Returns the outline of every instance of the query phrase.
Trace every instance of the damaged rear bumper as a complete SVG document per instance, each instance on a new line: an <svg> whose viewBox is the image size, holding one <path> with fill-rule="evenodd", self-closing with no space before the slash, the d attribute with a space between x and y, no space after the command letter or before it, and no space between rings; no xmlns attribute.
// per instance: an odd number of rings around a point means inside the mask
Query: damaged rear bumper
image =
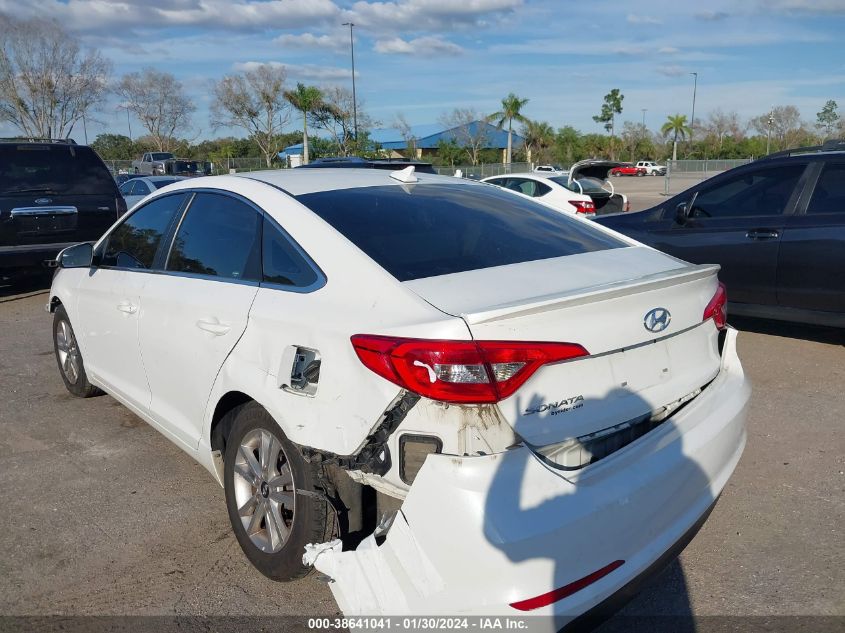
<svg viewBox="0 0 845 633"><path fill-rule="evenodd" d="M429 455L383 542L372 535L354 551L341 552L339 544L310 550L307 560L332 579L329 586L345 615L554 615L556 627L604 602L664 556L711 508L738 462L745 443L744 418L750 391L735 351L735 330L727 332L720 375L691 403L664 424L608 458L576 472L558 471L540 461L528 447L520 446L500 454L480 456Z"/></svg>

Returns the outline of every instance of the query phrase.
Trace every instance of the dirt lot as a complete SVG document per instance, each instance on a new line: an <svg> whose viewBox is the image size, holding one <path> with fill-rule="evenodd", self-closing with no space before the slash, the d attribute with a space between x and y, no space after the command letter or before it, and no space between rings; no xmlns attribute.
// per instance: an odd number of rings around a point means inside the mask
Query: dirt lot
<svg viewBox="0 0 845 633"><path fill-rule="evenodd" d="M54 363L44 292L0 296L0 505L3 509L0 536L0 615L82 614L243 615L332 614L337 611L326 585L313 576L291 584L272 584L249 566L230 531L222 491L202 468L108 396L77 401L66 393ZM741 322L740 355L754 386L746 453L709 521L677 562L625 608L628 615L845 615L845 395L845 339L841 332ZM662 179L628 179L638 186L660 183Z"/></svg>

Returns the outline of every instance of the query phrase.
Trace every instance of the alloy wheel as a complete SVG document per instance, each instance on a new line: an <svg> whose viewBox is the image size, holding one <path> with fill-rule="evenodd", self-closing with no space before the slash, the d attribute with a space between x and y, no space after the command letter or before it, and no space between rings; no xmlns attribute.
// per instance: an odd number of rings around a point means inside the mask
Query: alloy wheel
<svg viewBox="0 0 845 633"><path fill-rule="evenodd" d="M256 429L246 434L241 441L234 466L234 489L235 499L242 524L253 544L265 553L275 553L282 549L289 537L293 526L296 494L292 471L280 440L266 429Z"/></svg>
<svg viewBox="0 0 845 633"><path fill-rule="evenodd" d="M71 326L66 320L60 320L56 330L56 344L60 367L65 377L70 384L76 384L79 379L80 371L80 357L77 342Z"/></svg>

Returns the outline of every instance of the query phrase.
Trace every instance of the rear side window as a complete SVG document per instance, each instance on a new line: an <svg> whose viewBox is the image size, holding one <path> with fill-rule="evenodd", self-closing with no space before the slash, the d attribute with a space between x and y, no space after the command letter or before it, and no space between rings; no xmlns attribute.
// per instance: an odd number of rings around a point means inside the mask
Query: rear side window
<svg viewBox="0 0 845 633"><path fill-rule="evenodd" d="M111 232L102 247L101 265L125 268L151 269L162 238L167 231L184 199L183 193L158 198L139 208Z"/></svg>
<svg viewBox="0 0 845 633"><path fill-rule="evenodd" d="M269 218L265 217L263 229L263 243L262 247L263 263L263 282L287 286L306 287L316 282L318 278L317 274L292 243L285 233Z"/></svg>
<svg viewBox="0 0 845 633"><path fill-rule="evenodd" d="M87 147L61 144L34 143L30 144L0 144L0 193L48 193L74 195L97 194L115 195L116 185L109 171L93 150Z"/></svg>
<svg viewBox="0 0 845 633"><path fill-rule="evenodd" d="M199 192L192 201L176 234L167 264L167 270L241 280L260 281L261 257L260 243L262 214L247 204L229 196Z"/></svg>
<svg viewBox="0 0 845 633"><path fill-rule="evenodd" d="M840 214L845 216L845 163L827 163L824 168L815 188L807 210L807 214Z"/></svg>
<svg viewBox="0 0 845 633"><path fill-rule="evenodd" d="M411 186L385 186L334 190L301 195L296 198L326 221L396 278L403 281L620 247L626 244L584 223L540 204L492 187L462 183L450 184L419 184Z"/></svg>
<svg viewBox="0 0 845 633"><path fill-rule="evenodd" d="M794 164L744 173L722 181L700 190L693 203L690 216L700 218L720 217L729 218L756 216L773 216L783 214L799 179L806 168L806 164Z"/></svg>

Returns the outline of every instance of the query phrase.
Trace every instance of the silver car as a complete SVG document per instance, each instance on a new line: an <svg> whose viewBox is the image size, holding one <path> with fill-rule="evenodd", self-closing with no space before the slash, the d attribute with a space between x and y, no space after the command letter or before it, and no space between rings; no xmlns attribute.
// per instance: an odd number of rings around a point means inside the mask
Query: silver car
<svg viewBox="0 0 845 633"><path fill-rule="evenodd" d="M123 183L118 189L125 200L128 208L132 208L138 202L149 194L163 187L184 179L186 177L176 176L149 176L132 178Z"/></svg>

